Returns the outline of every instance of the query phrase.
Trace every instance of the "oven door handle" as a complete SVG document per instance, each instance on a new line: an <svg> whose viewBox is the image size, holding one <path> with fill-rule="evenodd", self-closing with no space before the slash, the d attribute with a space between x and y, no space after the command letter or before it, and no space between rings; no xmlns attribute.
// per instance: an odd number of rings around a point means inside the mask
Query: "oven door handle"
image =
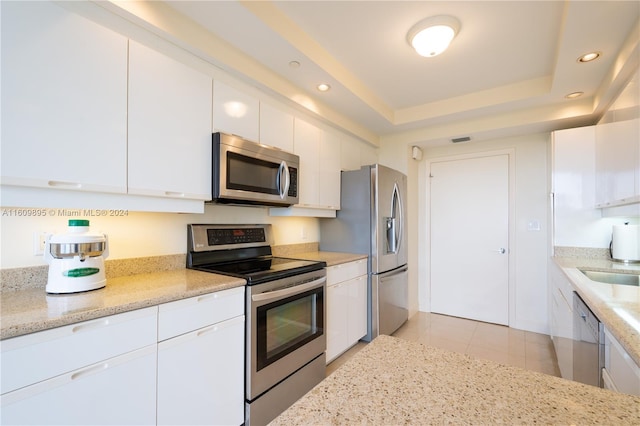
<svg viewBox="0 0 640 426"><path fill-rule="evenodd" d="M308 290L318 287L322 286L326 281L326 277L323 277L307 283L306 283L289 287L283 289L275 290L268 291L251 296L252 301L257 302L261 302L281 299L281 298L301 293Z"/></svg>

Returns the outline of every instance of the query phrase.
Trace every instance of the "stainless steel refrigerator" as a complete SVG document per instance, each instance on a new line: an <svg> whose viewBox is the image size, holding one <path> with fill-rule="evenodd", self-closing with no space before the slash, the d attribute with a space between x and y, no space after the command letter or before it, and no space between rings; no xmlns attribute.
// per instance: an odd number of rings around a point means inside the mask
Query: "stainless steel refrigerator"
<svg viewBox="0 0 640 426"><path fill-rule="evenodd" d="M381 165L363 166L360 170L341 172L341 207L335 219L320 219L320 250L327 251L368 254L368 332L364 339L369 341L381 334L389 335L399 328L408 318L408 275L407 256L406 207L407 177L400 172Z"/></svg>

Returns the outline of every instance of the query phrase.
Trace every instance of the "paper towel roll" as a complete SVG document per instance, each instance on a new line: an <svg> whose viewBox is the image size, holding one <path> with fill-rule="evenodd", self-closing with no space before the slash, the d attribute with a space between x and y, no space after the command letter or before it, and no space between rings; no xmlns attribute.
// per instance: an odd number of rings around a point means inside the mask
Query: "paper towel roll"
<svg viewBox="0 0 640 426"><path fill-rule="evenodd" d="M640 261L640 226L636 225L614 225L613 229L611 247L611 253L612 259L620 261Z"/></svg>

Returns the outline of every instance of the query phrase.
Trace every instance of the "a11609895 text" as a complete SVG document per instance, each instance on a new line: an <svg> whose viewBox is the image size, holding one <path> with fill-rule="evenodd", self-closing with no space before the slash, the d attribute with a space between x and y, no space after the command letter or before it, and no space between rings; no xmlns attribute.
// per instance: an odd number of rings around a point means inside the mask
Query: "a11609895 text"
<svg viewBox="0 0 640 426"><path fill-rule="evenodd" d="M67 217L71 218L75 217L79 218L100 217L125 217L129 215L129 211L122 209L67 209L45 208L1 208L0 217Z"/></svg>

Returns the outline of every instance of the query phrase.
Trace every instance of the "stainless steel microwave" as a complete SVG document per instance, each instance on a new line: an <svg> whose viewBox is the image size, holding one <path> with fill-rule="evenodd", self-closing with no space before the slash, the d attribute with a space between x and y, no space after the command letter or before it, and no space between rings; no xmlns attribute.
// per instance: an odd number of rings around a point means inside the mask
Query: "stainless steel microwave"
<svg viewBox="0 0 640 426"><path fill-rule="evenodd" d="M289 206L298 203L298 191L299 159L297 155L275 148L246 140L237 136L218 132L213 134L212 191L212 201L218 203L259 205L270 206Z"/></svg>

